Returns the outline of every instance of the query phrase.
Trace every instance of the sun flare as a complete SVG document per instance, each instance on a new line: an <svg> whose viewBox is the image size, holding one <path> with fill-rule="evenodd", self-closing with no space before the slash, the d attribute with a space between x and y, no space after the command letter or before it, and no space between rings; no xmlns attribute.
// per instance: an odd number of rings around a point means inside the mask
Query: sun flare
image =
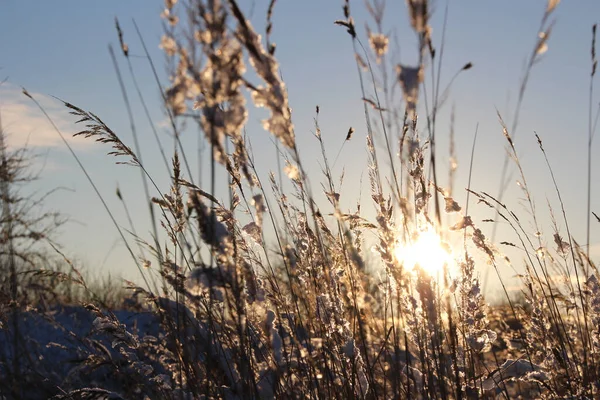
<svg viewBox="0 0 600 400"><path fill-rule="evenodd" d="M454 261L450 248L440 237L433 227L430 227L418 233L411 243L403 243L398 245L395 250L396 257L403 265L407 270L414 270L419 267L432 277L436 277L443 271L444 266L451 267Z"/></svg>

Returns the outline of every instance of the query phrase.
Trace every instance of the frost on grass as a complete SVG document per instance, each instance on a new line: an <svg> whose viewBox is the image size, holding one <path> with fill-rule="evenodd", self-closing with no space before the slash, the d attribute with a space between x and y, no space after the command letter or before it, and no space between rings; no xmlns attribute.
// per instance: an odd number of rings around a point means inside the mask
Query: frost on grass
<svg viewBox="0 0 600 400"><path fill-rule="evenodd" d="M88 331L51 336L37 355L54 359L64 352L77 366L61 364L59 378L40 367L35 373L75 396L86 390L110 397L108 390L124 398L342 398L474 398L486 396L561 398L574 394L596 395L597 367L600 284L574 240L556 235L554 248L522 228L518 216L486 193L469 192L524 235L501 243L523 247L527 271L522 275L524 300L499 307L488 306L484 298L480 273L489 273L504 258L453 196L429 177L431 142L423 141L427 127L418 121L419 91L435 51L430 25L430 1L408 0L408 19L419 40L419 63L415 66L399 65L394 82L402 88L404 110L378 113L386 125L390 114L405 116L399 140L401 176L389 177L379 165L373 135L367 135L369 200L374 209L365 212L360 203L347 212L343 186L326 171L323 196L314 198L297 151L287 91L268 38L264 45L234 0L192 0L180 3L167 0L162 13L166 31L161 46L169 58L170 80L164 97L175 131L184 119L196 121L220 171L226 174L232 190L228 204L183 178L178 154L173 157L171 188L152 201L159 206L167 241L146 246L149 253L139 257L152 281L148 288L128 285L141 300L134 305L152 317L148 325L140 317L89 306ZM284 145L285 173L292 181L279 181L270 173L271 194L260 183L243 130L247 122L246 90L255 104L269 111L263 125ZM88 125L82 135L113 145L113 153L136 163L135 155L95 115L70 107ZM451 261L456 271L447 270L450 261L434 262L438 278L422 267L453 237L460 239L460 255ZM451 237L429 243L410 269L402 253L424 237L424 225ZM567 277L540 280L546 271L569 271L584 263L586 280L581 290ZM367 32L370 47L379 62L384 63L390 42L386 34ZM435 225L432 201L439 194L443 200L442 213L454 215L449 229ZM335 22L348 30L354 45L358 37L348 1L343 1L344 20ZM375 74L373 82L385 81L356 53L357 66ZM380 0L369 1L381 33ZM11 349L0 360L0 374L10 369ZM534 50L535 58L544 50L548 35L541 35ZM383 112L373 95L364 93L362 101ZM373 254L364 254L365 238L374 241ZM10 318L0 318L2 328L10 327ZM34 330L23 320L21 333ZM130 321L139 321L139 331L133 331ZM558 3L550 1L546 13L550 13ZM268 16L270 22L275 2L270 2ZM317 141L327 137L316 129ZM510 147L515 144L504 128ZM349 141L354 131L351 127L345 138ZM274 230L270 238L263 229ZM246 64L254 70L247 75Z"/></svg>
<svg viewBox="0 0 600 400"><path fill-rule="evenodd" d="M388 52L389 39L387 36L381 33L372 33L368 28L368 33L369 43L371 48L376 56L377 63L381 63L381 58Z"/></svg>
<svg viewBox="0 0 600 400"><path fill-rule="evenodd" d="M396 72L402 89L407 111L411 116L416 114L416 109L420 87L423 80L423 70L422 66L416 67L406 66L398 64L396 68Z"/></svg>
<svg viewBox="0 0 600 400"><path fill-rule="evenodd" d="M483 381L482 386L483 390L488 391L497 389L501 383L507 380L515 379L527 382L528 381L538 381L542 382L548 379L548 377L540 366L534 364L524 359L512 360L514 359L508 359L494 372Z"/></svg>
<svg viewBox="0 0 600 400"><path fill-rule="evenodd" d="M238 29L235 36L245 47L249 54L250 62L256 73L264 82L266 86L251 86L252 98L256 106L268 108L271 113L271 117L263 121L263 126L283 143L289 149L295 149L295 137L293 125L291 121L291 110L285 85L280 76L278 63L272 54L266 51L261 42L261 37L256 32L237 6L235 2L230 2L233 15L238 21Z"/></svg>

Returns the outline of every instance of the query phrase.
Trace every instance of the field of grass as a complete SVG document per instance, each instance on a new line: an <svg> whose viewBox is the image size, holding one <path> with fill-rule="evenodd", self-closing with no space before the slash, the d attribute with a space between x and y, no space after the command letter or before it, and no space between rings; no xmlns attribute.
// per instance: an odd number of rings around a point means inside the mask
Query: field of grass
<svg viewBox="0 0 600 400"><path fill-rule="evenodd" d="M1 146L0 193L2 200L0 323L0 399L345 399L600 398L600 275L589 254L589 232L600 219L590 208L591 171L581 201L588 214L587 237L579 243L571 234L560 191L542 139L536 135L545 164L539 168L551 176L561 209L551 210L555 232L543 233L513 137L531 71L548 46L557 0L548 0L537 41L529 56L511 124L498 114L507 152L501 183L513 169L518 176L527 211L509 209L505 202L506 186L501 184L499 193L487 193L469 185L466 204L459 204L451 194L459 190L438 183L455 172L454 153L448 166L436 162L436 117L456 77L474 67L466 62L446 87L439 84L437 67L444 41L433 37L430 21L431 6L427 0L407 0L407 18L418 40L418 64L386 66L391 39L383 31L384 0L367 0L372 26L365 39L358 33L348 0L341 2L339 25L355 54L357 80L364 105L366 137L359 137L351 127L337 154L329 154L319 124L321 110L315 106L313 134L322 176L307 174L307 158L298 149L288 94L270 35L276 0L269 1L265 36L259 35L235 0L166 0L162 17L166 29L160 45L168 59L170 82L158 82L175 144L160 151L170 174L170 187L159 187L140 152L137 135L131 147L96 114L64 101L65 111L77 117L78 135L99 142L118 162L139 168L150 207L152 234L132 241L133 223L115 220L109 207L105 207L140 273L140 282L86 281L85 274L54 245L51 234L64 221L52 213L30 213L37 200L20 197L14 188L33 179L26 173L28 154ZM350 210L341 206L341 178L332 172L346 141L365 140L369 171L363 182L369 201ZM262 127L272 135L278 154L268 180L262 181L255 165L256 153L246 143L250 104L266 110ZM189 166L192 155L179 140L182 119L197 128L209 147L211 179L200 186ZM501 247L522 249L518 296L509 291L499 270L511 265ZM478 262L497 274L504 299L491 306L486 302ZM500 223L512 229L514 242L496 243L479 225ZM127 37L116 22L120 56L130 63ZM378 85L382 73L392 74L401 101L391 101L394 88ZM590 116L596 63L594 25L591 46ZM479 206L491 211L495 219L479 222L468 212ZM222 198L215 193L216 178L226 172L228 194ZM104 198L70 146L64 142L104 205ZM34 94L22 92L53 122ZM595 126L590 118L588 165ZM363 211L373 207L373 219Z"/></svg>

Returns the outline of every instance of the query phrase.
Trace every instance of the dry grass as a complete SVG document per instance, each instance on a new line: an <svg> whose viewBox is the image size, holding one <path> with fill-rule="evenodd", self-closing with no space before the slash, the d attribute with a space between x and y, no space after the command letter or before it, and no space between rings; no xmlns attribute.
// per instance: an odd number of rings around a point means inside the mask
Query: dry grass
<svg viewBox="0 0 600 400"><path fill-rule="evenodd" d="M169 163L170 187L163 191L147 172L137 142L133 150L97 116L65 102L85 126L79 134L113 146L111 153L122 162L141 169L151 207L155 236L140 249L140 257L127 245L146 285L126 284L138 314L112 310L71 265L71 275L39 272L38 277L69 280L87 298L77 300L84 306L57 313L55 307L39 307L40 302L22 306L13 326L48 323L55 338L69 338L67 345L58 339L29 348L4 340L5 356L0 362L1 396L8 398L146 398L150 399L251 398L408 398L597 398L600 366L600 280L595 266L570 234L563 207L553 225L566 225L567 236L552 232L556 248L545 248L539 235L530 235L517 215L502 202L505 187L503 175L499 193L492 195L469 187L469 198L489 208L513 230L515 243L502 243L523 249L526 256L520 299L511 298L499 275L506 298L504 306L487 306L476 269L477 262L488 262L497 273L507 259L469 216L469 204L460 205L451 197L452 189L439 186L435 153L436 117L457 75L473 66L467 62L446 87L440 85L442 43L438 49L431 34L429 5L427 0L407 0L409 20L419 42L419 64L390 66L386 58L389 40L383 32L384 0L366 2L376 29L367 28L369 48L364 47L355 27L348 0L343 5L343 18L335 22L347 30L355 56L367 127L368 178L375 219L366 220L359 205L353 210L342 210L337 182L319 126L319 106L315 114L315 140L321 150L322 188L329 203L319 204L297 148L288 97L270 38L275 1L268 8L266 43L256 32L235 1L165 1L165 35L160 43L172 66L170 86L163 91L176 148ZM274 136L287 178L261 180L243 132L249 113L247 99L269 112L262 126ZM540 232L536 211L513 139L531 68L546 48L556 1L549 1L521 88L515 120L510 130L499 115L509 154L519 173L531 223ZM181 119L195 124L210 146L212 181L201 187L195 183L178 136ZM218 168L228 173L229 195L226 202L215 198L215 178ZM394 102L391 87L378 88L375 81L389 82L388 75L403 90L401 103ZM130 58L125 34L116 23L123 57ZM375 259L366 250L365 235L376 236ZM61 360L61 367L51 371L43 356ZM461 243L450 255L447 243ZM11 337L11 324L6 321L3 332ZM446 171L452 180L455 162ZM426 78L427 68L433 68L432 79ZM417 109L426 110L417 120ZM454 222L446 227L447 214ZM352 139L351 127L345 141Z"/></svg>

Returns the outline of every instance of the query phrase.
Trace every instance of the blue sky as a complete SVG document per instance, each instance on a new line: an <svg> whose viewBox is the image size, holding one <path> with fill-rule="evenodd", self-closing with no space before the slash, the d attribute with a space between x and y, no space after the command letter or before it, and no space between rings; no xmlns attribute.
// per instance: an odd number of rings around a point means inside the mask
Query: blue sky
<svg viewBox="0 0 600 400"><path fill-rule="evenodd" d="M65 134L77 131L67 113L46 95L56 96L97 114L128 143L132 143L127 117L107 47L110 43L118 49L113 17L119 18L132 55L143 54L131 21L135 19L165 83L165 59L158 46L162 32L160 13L164 2L145 0L86 2L42 2L10 0L3 2L0 17L0 79L9 78L0 89L0 111L12 145L27 143L47 162L35 189L42 192L57 186L67 187L50 198L45 207L63 212L73 220L63 229L59 239L68 254L81 262L92 275L113 274L134 280L138 276L104 210L75 163L43 118L19 93L21 85L40 97ZM446 82L469 60L475 66L458 78L438 121L438 153L442 165L446 165L450 110L453 105L456 113L456 143L459 166L455 189L457 200L463 203L470 151L475 125L480 124L473 176L473 188L496 194L505 145L496 115L496 108L511 122L524 65L534 45L546 2L541 0L481 1L480 0L450 1L442 82ZM585 182L591 28L600 16L600 3L595 0L562 1L553 16L556 21L549 43L549 50L534 68L522 108L516 144L550 245L552 238L547 199L558 215L557 197L532 132L540 134L558 179L574 236L585 242ZM315 105L321 108L320 123L330 157L334 158L350 125L356 128L355 138L345 146L335 169L338 174L344 166L347 179L341 193L347 207L353 206L361 193L357 179L366 169L365 130L360 90L350 39L333 21L342 18L341 1L327 0L279 1L275 7L273 36L283 76L288 88L300 151L318 189L317 144L311 134ZM113 165L115 160L106 156L107 147L78 139L72 143L120 222L126 225L124 212L114 193L118 184L131 207L140 235L150 238L139 172L131 167ZM391 62L411 64L416 58L416 46L403 1L394 1L387 6L383 31L398 38ZM154 140L126 72L125 59L118 57L134 107L146 165L167 191L165 175ZM261 113L249 114L249 136L263 176L275 167L273 146L269 135L260 128ZM134 69L157 126L164 126L165 117L160 108L159 94L146 61L133 57ZM239 1L258 31L264 32L266 0ZM365 38L364 23L374 26L361 1L351 1L352 11L361 37ZM436 1L432 20L434 41L439 44L446 1ZM515 183L506 197L507 204L525 216ZM598 224L592 224L592 254L600 255ZM593 187L593 210L600 213L600 188ZM164 146L171 149L171 141L165 128L159 128ZM366 174L361 202L369 202ZM595 159L593 166L594 176L600 176L600 166ZM500 229L499 240L515 240ZM195 139L191 133L186 142L195 149ZM481 219L491 216L481 207ZM594 96L595 112L600 96Z"/></svg>

